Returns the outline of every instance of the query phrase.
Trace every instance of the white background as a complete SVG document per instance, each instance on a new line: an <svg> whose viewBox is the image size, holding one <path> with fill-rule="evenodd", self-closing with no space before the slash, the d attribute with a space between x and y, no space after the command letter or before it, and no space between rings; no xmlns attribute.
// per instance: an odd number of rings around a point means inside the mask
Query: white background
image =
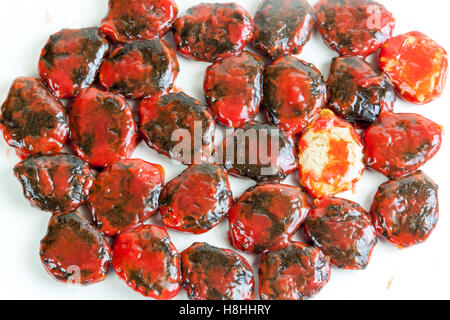
<svg viewBox="0 0 450 320"><path fill-rule="evenodd" d="M400 250L381 239L375 249L369 267L363 271L345 271L333 269L330 282L315 299L450 299L450 255L449 251L450 233L450 185L449 176L450 144L446 135L442 149L438 155L422 169L440 185L441 217L436 230L426 243L409 249ZM84 288L71 288L50 278L43 269L38 253L40 240L45 234L50 214L32 208L22 195L21 187L12 174L13 167L19 160L12 149L0 138L0 299L145 299L131 289L112 272L104 282ZM18 76L37 76L37 63L41 49L50 35L64 28L74 28L98 26L107 9L107 0L15 0L11 1L0 1L0 101L4 100L12 81ZM428 35L450 51L449 20L450 2L446 0L380 0L393 13L397 21L396 34L417 30ZM450 87L443 97L426 106L416 106L398 100L395 111L419 113L443 125L448 133L450 126ZM203 102L202 82L207 63L195 62L179 57L181 72L176 85ZM226 221L209 233L197 236L170 231L171 238L180 252L196 241L206 241L213 245L230 248L226 235L228 226ZM327 78L329 65L334 53L323 44L317 30L299 57L315 64ZM340 196L359 202L367 210L379 185L386 179L378 173L367 171L356 187L357 194L347 193ZM184 170L183 166L155 153L142 143L134 155L151 162L162 164L166 170L168 181ZM255 182L244 179L231 178L234 196L238 197ZM197 0L177 0L181 15L187 8L203 1ZM254 14L260 0L236 0ZM244 253L257 271L258 257ZM298 184L298 177L294 174L287 179L287 183ZM151 218L152 223L160 224L159 217ZM183 290L176 298L187 299ZM312 5L317 1L310 0Z"/></svg>

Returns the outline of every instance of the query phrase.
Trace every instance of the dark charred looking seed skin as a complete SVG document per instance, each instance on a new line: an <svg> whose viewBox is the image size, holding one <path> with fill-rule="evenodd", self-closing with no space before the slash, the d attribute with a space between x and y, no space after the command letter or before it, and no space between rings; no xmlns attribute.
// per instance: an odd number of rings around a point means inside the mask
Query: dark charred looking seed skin
<svg viewBox="0 0 450 320"><path fill-rule="evenodd" d="M326 104L327 100L327 87L322 75L318 69L313 65L292 56L287 56L278 59L266 68L264 76L264 97L262 105L265 108L268 120L272 123L279 126L282 130L296 134L300 134L318 114Z"/></svg>
<svg viewBox="0 0 450 320"><path fill-rule="evenodd" d="M246 259L232 250L218 248L205 243L195 243L181 253L182 266L183 286L190 300L253 300L254 296L254 277L252 269Z"/></svg>
<svg viewBox="0 0 450 320"><path fill-rule="evenodd" d="M241 55L226 58L218 61L207 68L204 84L204 89L207 102L217 121L224 125L231 127L239 127L252 120L259 112L263 94L263 81L264 63L262 59L256 55L248 51L244 51Z"/></svg>
<svg viewBox="0 0 450 320"><path fill-rule="evenodd" d="M314 25L314 12L307 0L264 0L259 7L254 20L254 34L253 38L256 48L260 49L274 59L284 55L296 55L301 53L304 46L310 39Z"/></svg>
<svg viewBox="0 0 450 320"><path fill-rule="evenodd" d="M391 178L401 177L417 170L435 155L440 149L442 141L443 128L434 122L417 114L398 114L386 112L380 115L377 121L366 130L364 135L365 155L367 165L371 168Z"/></svg>
<svg viewBox="0 0 450 320"><path fill-rule="evenodd" d="M291 242L288 247L281 251L266 253L262 255L259 267L259 286L260 298L263 300L304 300L309 299L316 295L329 281L331 269L329 261L325 257L319 248L311 246L298 242Z"/></svg>
<svg viewBox="0 0 450 320"><path fill-rule="evenodd" d="M373 53L379 49L387 39L391 38L395 25L395 20L390 12L382 5L377 2L370 0L321 0L315 5L316 23L319 30L325 42L331 49L336 51L341 55L352 55L365 57Z"/></svg>
<svg viewBox="0 0 450 320"><path fill-rule="evenodd" d="M144 222L157 212L159 198L164 182L164 169L159 165L149 163L139 159L131 159L129 160L122 160L107 167L96 179L89 196L89 206L96 225L106 236L114 236L138 225Z"/></svg>
<svg viewBox="0 0 450 320"><path fill-rule="evenodd" d="M122 96L113 94L108 92L103 92L94 88L83 89L74 101L69 113L69 122L71 133L71 142L75 153L93 167L103 168L122 159L129 158L136 148L138 139L137 129L130 106Z"/></svg>
<svg viewBox="0 0 450 320"><path fill-rule="evenodd" d="M24 157L36 154L50 154L59 153L64 146L69 135L68 120L66 111L64 107L47 89L38 79L21 77L16 79L10 89L6 100L1 107L0 124L0 128L3 132L5 140L8 144L16 149L18 154Z"/></svg>
<svg viewBox="0 0 450 320"><path fill-rule="evenodd" d="M176 19L173 25L174 29L174 37L177 44L178 51L183 54L196 60L208 61L212 61L239 54L251 39L252 35L253 22L249 13L241 6L235 3L202 3L187 10L186 14Z"/></svg>
<svg viewBox="0 0 450 320"><path fill-rule="evenodd" d="M366 268L369 262L371 254L377 242L377 235L368 213L357 203L344 199L332 197L325 197L316 201L313 208L306 219L305 224L305 235L330 258L332 264L337 267L343 269L361 270Z"/></svg>
<svg viewBox="0 0 450 320"><path fill-rule="evenodd" d="M83 29L64 29L51 36L49 40L43 49L41 55L39 62L39 70L40 78L44 83L57 98L73 98L79 93L80 89L90 87L95 80L99 68L109 48L108 42L100 34L98 28L87 28Z"/></svg>
<svg viewBox="0 0 450 320"><path fill-rule="evenodd" d="M394 86L385 74L377 71L374 66L357 57L347 56L333 59L327 85L330 93L330 98L327 106L335 112L346 121L366 124L370 124L376 121L381 111L384 110L392 111L396 100Z"/></svg>
<svg viewBox="0 0 450 320"><path fill-rule="evenodd" d="M291 236L295 233L304 221L310 209L305 193L300 188L286 185L276 184L262 184L254 187L246 191L233 206L229 212L228 216L229 224L229 238L233 246L241 251L250 252L258 254L260 253L277 251L286 248L289 244Z"/></svg>
<svg viewBox="0 0 450 320"><path fill-rule="evenodd" d="M177 16L178 10L176 3L172 0L109 0L109 11L107 16L102 20L102 24L100 29L112 42L127 42L135 40L149 40L155 37L161 37L170 30L172 23Z"/></svg>
<svg viewBox="0 0 450 320"><path fill-rule="evenodd" d="M32 205L42 210L51 212L56 214L69 212L75 210L87 201L88 194L93 183L94 177L88 165L80 159L71 155L60 154L51 156L31 156L14 167L14 173L23 186L24 196L30 201Z"/></svg>
<svg viewBox="0 0 450 320"><path fill-rule="evenodd" d="M376 195L370 211L374 224L379 234L384 236L387 240L401 248L409 247L426 241L435 228L439 218L438 186L426 175L422 171L418 171L403 178L388 181L380 186Z"/></svg>
<svg viewBox="0 0 450 320"><path fill-rule="evenodd" d="M116 48L100 67L99 78L100 83L105 89L125 96L126 98L135 99L167 93L173 86L175 80L179 72L179 64L174 50L162 39L156 38L151 40L139 41L124 44Z"/></svg>
<svg viewBox="0 0 450 320"><path fill-rule="evenodd" d="M224 166L232 175L245 176L260 182L273 181L280 181L284 179L298 167L296 156L296 149L292 137L286 136L284 132L277 127L257 122L251 122L238 129L223 142L223 147L218 151L219 159L223 159ZM278 146L272 147L272 138L274 142L278 142Z"/></svg>
<svg viewBox="0 0 450 320"><path fill-rule="evenodd" d="M53 216L50 220L46 236L41 240L40 253L41 260L47 272L57 280L77 284L88 285L103 281L107 275L111 260L111 249L101 232L91 225L89 221L76 211L70 213L57 216Z"/></svg>
<svg viewBox="0 0 450 320"><path fill-rule="evenodd" d="M207 232L219 224L225 217L233 203L233 197L228 178L228 174L223 167L217 165L205 164L192 165L179 176L168 183L163 190L160 199L160 211L164 224L169 228L175 229L179 231L200 234Z"/></svg>
<svg viewBox="0 0 450 320"><path fill-rule="evenodd" d="M158 226L150 225L143 225L119 235L115 241L113 251L113 266L118 276L126 282L129 287L147 297L162 300L169 300L175 297L179 292L181 288L181 260L178 251L170 240L169 236L166 230Z"/></svg>
<svg viewBox="0 0 450 320"><path fill-rule="evenodd" d="M197 164L209 161L214 151L214 137L216 125L212 116L205 105L184 93L172 93L170 94L144 99L139 106L140 122L140 130L142 135L149 146L156 151L174 159L182 162L187 165L196 163ZM197 135L195 128L196 124L199 128ZM198 144L195 139L198 134Z"/></svg>

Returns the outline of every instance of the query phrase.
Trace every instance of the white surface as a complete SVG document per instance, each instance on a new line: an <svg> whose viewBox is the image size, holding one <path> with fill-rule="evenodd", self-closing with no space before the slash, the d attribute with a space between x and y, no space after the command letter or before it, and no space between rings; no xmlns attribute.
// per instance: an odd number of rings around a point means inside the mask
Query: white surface
<svg viewBox="0 0 450 320"><path fill-rule="evenodd" d="M441 152L422 169L440 185L441 218L436 230L425 244L401 251L381 239L375 249L369 267L364 271L344 271L333 269L330 282L315 299L398 299L402 298L435 299L450 298L450 281L448 244L450 239L450 177L449 173L450 145L446 135ZM13 178L12 169L19 160L4 141L0 138L0 299L139 299L144 298L132 290L111 271L105 282L84 288L70 288L52 279L45 272L38 257L39 243L45 233L50 215L31 208L23 196L20 184ZM87 27L99 24L107 9L107 0L16 0L12 1L0 1L0 36L2 49L0 53L0 101L3 101L14 78L21 76L37 76L37 64L40 52L49 35L63 28ZM416 30L424 32L450 51L449 22L450 1L445 0L397 0L393 1L381 0L396 17L397 23L395 34ZM416 106L400 101L396 104L396 112L414 112L419 113L443 125L448 131L450 127L450 89L447 85L445 96L426 106ZM179 57L181 72L176 85L191 95L203 101L202 82L207 63L195 62ZM198 236L169 231L173 241L180 252L196 241L206 241L213 245L231 248L226 237L227 225L226 221L207 234ZM330 60L335 55L322 42L316 31L300 57L315 64L327 78ZM378 186L386 179L379 174L367 170L363 179L357 186L357 194L346 193L341 196L357 201L368 210ZM143 142L133 156L164 165L168 182L185 168L152 151ZM244 190L254 184L251 180L232 178L234 197L240 196ZM181 15L189 7L203 1L197 0L177 0ZM260 0L236 0L254 14ZM244 254L250 261L257 271L257 256ZM287 181L298 185L297 175L293 174ZM186 299L185 293L181 292L177 298ZM151 223L160 223L159 218L152 218Z"/></svg>

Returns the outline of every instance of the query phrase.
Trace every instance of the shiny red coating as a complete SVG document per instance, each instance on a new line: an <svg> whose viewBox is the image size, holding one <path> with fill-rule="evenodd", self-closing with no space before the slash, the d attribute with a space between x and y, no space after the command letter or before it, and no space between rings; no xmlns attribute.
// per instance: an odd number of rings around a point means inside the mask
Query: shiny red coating
<svg viewBox="0 0 450 320"><path fill-rule="evenodd" d="M295 134L301 133L307 126L319 113L326 104L327 100L327 89L326 84L321 73L314 65L298 59L293 56L287 56L278 59L266 68L264 76L264 98L262 104L267 113L267 117L271 123L275 124L285 131Z"/></svg>
<svg viewBox="0 0 450 320"><path fill-rule="evenodd" d="M417 114L405 114L383 113L375 123L366 130L364 138L366 162L369 167L391 178L399 177L413 172L417 170L435 155L440 149L442 141L443 130L441 126L432 121Z"/></svg>
<svg viewBox="0 0 450 320"><path fill-rule="evenodd" d="M199 165L192 165L179 176L168 183L164 188L161 194L160 201L160 211L163 222L165 226L179 231L200 234L207 232L219 224L225 217L233 202L233 197L228 178L228 174L222 166L207 164L201 164Z"/></svg>
<svg viewBox="0 0 450 320"><path fill-rule="evenodd" d="M318 28L325 42L331 49L336 51L341 55L354 55L364 57L368 56L376 51L382 46L385 41L391 37L395 26L395 20L390 12L382 5L375 1L369 0L321 0L315 5L316 19Z"/></svg>
<svg viewBox="0 0 450 320"><path fill-rule="evenodd" d="M260 49L274 59L284 55L296 55L301 53L303 48L310 39L314 26L315 18L313 9L309 4L307 0L263 0L258 8L254 20L254 34L253 39L256 48Z"/></svg>
<svg viewBox="0 0 450 320"><path fill-rule="evenodd" d="M298 242L291 242L287 248L276 252L264 253L261 257L259 268L259 286L260 298L263 300L305 300L313 297L329 282L331 270L330 264L319 248Z"/></svg>
<svg viewBox="0 0 450 320"><path fill-rule="evenodd" d="M258 254L260 253L277 251L286 248L289 244L291 236L295 233L304 221L310 209L305 193L300 188L281 184L260 184L246 191L233 206L229 212L228 216L229 224L229 237L232 244L237 249Z"/></svg>
<svg viewBox="0 0 450 320"><path fill-rule="evenodd" d="M69 135L68 119L66 111L61 102L52 95L39 79L22 77L15 80L10 89L7 97L1 108L0 123L0 128L3 132L5 140L9 145L15 148L20 155L25 157L36 154L50 154L59 153L64 146Z"/></svg>
<svg viewBox="0 0 450 320"><path fill-rule="evenodd" d="M72 104L69 114L69 124L71 132L71 142L74 150L77 155L94 167L105 167L108 165L131 156L137 145L138 138L137 129L130 106L122 96L113 94L108 92L104 92L94 88L83 89Z"/></svg>
<svg viewBox="0 0 450 320"><path fill-rule="evenodd" d="M226 58L218 61L207 68L204 86L205 95L209 106L217 121L224 125L231 127L240 127L252 120L259 112L263 94L263 79L264 63L262 59L256 55L248 51L244 51L241 55Z"/></svg>
<svg viewBox="0 0 450 320"><path fill-rule="evenodd" d="M399 35L387 41L381 49L379 59L379 63L381 67L387 74L394 84L400 96L407 101L418 104L426 104L436 99L442 95L445 86L448 70L448 56L446 50L436 42L422 33L414 31L406 34Z"/></svg>
<svg viewBox="0 0 450 320"><path fill-rule="evenodd" d="M96 78L97 72L109 48L108 42L100 34L98 28L73 29L64 29L52 35L42 51L38 66L40 77L49 90L59 98L72 98L76 96L81 89L90 87L94 82Z"/></svg>
<svg viewBox="0 0 450 320"><path fill-rule="evenodd" d="M126 282L128 286L145 296L160 300L169 300L175 297L181 289L181 261L179 253L171 241L166 230L158 226L150 225L144 225L121 234L116 238L113 249L113 266L118 276Z"/></svg>
<svg viewBox="0 0 450 320"><path fill-rule="evenodd" d="M330 68L330 74L327 84L330 94L330 98L328 102L328 107L345 120L365 124L370 124L376 121L381 111L393 111L395 100L395 90L393 85L389 79L384 73L380 72L372 65L358 57L349 56L334 58Z"/></svg>
<svg viewBox="0 0 450 320"><path fill-rule="evenodd" d="M304 228L306 236L330 258L332 264L337 267L343 269L361 270L366 268L368 264L373 250L377 242L377 235L368 213L357 203L344 199L332 197L325 197L315 201L314 206L306 219Z"/></svg>
<svg viewBox="0 0 450 320"><path fill-rule="evenodd" d="M347 191L352 190L357 182L362 178L365 168L364 164L363 145L360 136L351 124L337 117L333 112L328 109L323 109L317 119L308 128L301 137L298 142L299 154L299 178L302 186L315 198L319 198L324 196L335 195Z"/></svg>
<svg viewBox="0 0 450 320"><path fill-rule="evenodd" d="M149 146L156 151L181 162L185 164L198 164L209 161L215 149L214 140L216 125L213 117L205 105L182 92L178 92L160 96L144 99L139 106L140 124L140 130L142 135Z"/></svg>
<svg viewBox="0 0 450 320"><path fill-rule="evenodd" d="M51 276L60 281L75 284L89 285L103 281L107 275L111 261L111 249L103 235L85 218L79 212L72 212L64 215L53 216L50 220L46 236L41 240L40 255L43 264L46 270Z"/></svg>
<svg viewBox="0 0 450 320"><path fill-rule="evenodd" d="M144 222L157 212L159 198L164 182L164 178L165 174L162 166L154 164L138 159L131 159L117 162L107 167L96 179L89 196L89 206L94 220L98 229L108 236L114 236L138 225Z"/></svg>
<svg viewBox="0 0 450 320"><path fill-rule="evenodd" d="M239 54L251 39L253 24L252 18L245 8L236 3L202 3L187 10L186 14L176 19L173 25L174 29L174 37L177 44L178 51L183 54L196 60L211 61Z"/></svg>
<svg viewBox="0 0 450 320"><path fill-rule="evenodd" d="M182 267L183 285L190 300L253 300L254 296L254 277L252 269L250 265L246 259L232 250L218 248L205 243L199 243L197 242L181 253Z"/></svg>
<svg viewBox="0 0 450 320"><path fill-rule="evenodd" d="M109 0L109 11L107 16L102 20L102 24L100 28L101 32L114 42L127 42L135 40L149 40L155 37L161 37L170 30L172 23L175 19L178 12L178 8L174 0Z"/></svg>
<svg viewBox="0 0 450 320"><path fill-rule="evenodd" d="M259 182L272 181L280 181L284 179L297 168L296 150L292 136L288 136L279 127L252 121L240 128L236 129L234 133L226 138L223 142L220 150L217 150L217 159L223 161L225 167L231 174L239 176L246 176Z"/></svg>
<svg viewBox="0 0 450 320"><path fill-rule="evenodd" d="M376 195L370 211L374 224L379 234L384 236L387 240L401 248L409 247L426 241L434 230L439 219L438 185L420 170L405 177L388 181L380 186Z"/></svg>
<svg viewBox="0 0 450 320"><path fill-rule="evenodd" d="M92 186L94 178L93 174L88 165L76 156L63 154L48 156L32 156L17 164L14 169L14 174L21 183L23 187L24 196L30 201L32 205L42 210L57 214L62 213L67 213L76 209L87 201L89 191Z"/></svg>
<svg viewBox="0 0 450 320"><path fill-rule="evenodd" d="M135 99L167 93L173 86L175 80L179 72L179 64L174 50L163 40L156 38L151 40L136 41L118 46L103 63L100 68L99 75L99 80L101 84L105 89L125 96L126 98Z"/></svg>

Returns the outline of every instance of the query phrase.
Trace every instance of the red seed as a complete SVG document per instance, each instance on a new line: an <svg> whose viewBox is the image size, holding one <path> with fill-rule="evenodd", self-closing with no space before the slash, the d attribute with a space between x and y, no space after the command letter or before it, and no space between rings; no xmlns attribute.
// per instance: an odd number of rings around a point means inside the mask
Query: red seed
<svg viewBox="0 0 450 320"><path fill-rule="evenodd" d="M228 179L228 175L224 168L220 166L207 164L192 165L179 176L168 183L163 189L160 200L160 212L164 223L167 227L184 232L188 232L196 234L201 234L207 232L219 224L225 217L233 202L233 197Z"/></svg>
<svg viewBox="0 0 450 320"><path fill-rule="evenodd" d="M375 1L369 0L321 0L315 5L316 19L318 28L325 42L331 49L336 51L341 55L352 55L365 57L373 53L379 49L387 39L391 38L395 25L395 20L390 12L382 5Z"/></svg>
<svg viewBox="0 0 450 320"><path fill-rule="evenodd" d="M416 114L396 114L387 112L380 115L379 120L367 129L364 136L365 152L366 161L369 167L380 172L389 177L394 178L406 175L417 170L435 155L439 151L441 144L443 131L442 127L430 120Z"/></svg>
<svg viewBox="0 0 450 320"><path fill-rule="evenodd" d="M62 154L50 156L31 156L14 167L14 174L22 184L25 197L36 207L42 210L54 213L67 213L76 209L87 201L88 194L93 183L94 177L88 165L76 156Z"/></svg>
<svg viewBox="0 0 450 320"><path fill-rule="evenodd" d="M370 124L376 121L379 115L383 111L392 111L396 100L394 86L386 75L380 72L372 65L357 57L348 56L342 57L334 58L331 65L327 86L330 93L330 98L328 102L328 107L345 120L351 122L355 122L363 124Z"/></svg>
<svg viewBox="0 0 450 320"><path fill-rule="evenodd" d="M438 187L430 178L421 171L416 172L403 178L388 181L380 186L374 200L370 212L377 231L392 243L400 247L409 247L426 241L436 226L439 218Z"/></svg>
<svg viewBox="0 0 450 320"><path fill-rule="evenodd" d="M368 213L358 203L343 199L331 197L325 197L316 201L313 209L305 220L305 230L306 236L330 258L332 264L338 268L358 270L365 269L369 262L373 250L377 242L377 235Z"/></svg>
<svg viewBox="0 0 450 320"><path fill-rule="evenodd" d="M69 121L71 132L71 139L72 145L76 154L92 166L102 168L108 165L131 156L137 145L138 138L136 124L131 109L125 99L121 96L99 90L94 88L90 88L81 91L79 96L75 99L69 113Z"/></svg>
<svg viewBox="0 0 450 320"><path fill-rule="evenodd" d="M246 51L240 55L226 58L218 61L207 68L204 84L204 90L208 104L217 121L224 125L231 127L240 127L252 120L259 112L259 108L262 100L263 90L263 77L264 63L261 58L250 52Z"/></svg>
<svg viewBox="0 0 450 320"><path fill-rule="evenodd" d="M264 97L262 105L265 109L267 113L267 117L270 122L279 126L282 130L295 134L301 133L308 125L320 112L327 102L327 88L322 75L318 69L313 65L292 56L287 56L278 59L266 68L264 76Z"/></svg>
<svg viewBox="0 0 450 320"><path fill-rule="evenodd" d="M240 128L236 129L234 133L226 138L222 143L222 147L217 152L217 159L223 161L225 167L232 175L245 176L260 182L273 181L280 181L284 179L297 168L297 164L295 146L292 137L287 135L276 126L269 125L258 122L252 121Z"/></svg>
<svg viewBox="0 0 450 320"><path fill-rule="evenodd" d="M191 246L181 253L182 265L183 285L190 300L252 300L254 297L254 277L253 272L247 260L238 254L231 250L217 248L205 243L195 243Z"/></svg>
<svg viewBox="0 0 450 320"><path fill-rule="evenodd" d="M142 135L149 146L156 151L186 164L197 164L209 161L215 149L214 142L215 129L216 129L215 121L205 105L184 93L180 92L144 99L139 106L140 122L140 130Z"/></svg>
<svg viewBox="0 0 450 320"><path fill-rule="evenodd" d="M162 166L149 163L145 161L137 159L130 160L122 160L107 167L96 179L89 196L89 205L95 222L97 226L105 235L114 236L142 223L155 214L158 208L158 202L160 193L164 184L164 170Z"/></svg>
<svg viewBox="0 0 450 320"><path fill-rule="evenodd" d="M107 16L102 20L102 24L100 30L110 39L115 42L127 42L135 40L149 40L155 37L161 37L170 30L172 23L177 16L178 10L176 3L172 0L109 0L109 11Z"/></svg>
<svg viewBox="0 0 450 320"><path fill-rule="evenodd" d="M131 42L117 47L103 63L100 69L99 80L102 86L108 90L125 96L126 98L135 99L167 93L173 86L175 80L179 72L179 64L174 50L164 40L158 39Z"/></svg>
<svg viewBox="0 0 450 320"><path fill-rule="evenodd" d="M246 191L233 206L228 214L229 226L229 238L234 247L243 251L257 253L271 252L281 250L287 247L289 244L291 236L295 233L304 221L308 213L310 208L306 198L306 195L300 188L286 185L274 184L263 184L252 188Z"/></svg>
<svg viewBox="0 0 450 320"><path fill-rule="evenodd" d="M96 78L97 72L109 48L108 42L100 34L98 28L86 28L84 29L64 29L51 36L49 40L43 49L41 55L39 62L39 70L40 78L53 93L59 98L75 98L81 89L90 87L94 82Z"/></svg>
<svg viewBox="0 0 450 320"><path fill-rule="evenodd" d="M301 53L304 46L310 39L314 25L314 12L307 0L264 0L258 8L254 21L254 34L253 38L256 48L260 49L274 59L284 55L296 55Z"/></svg>
<svg viewBox="0 0 450 320"><path fill-rule="evenodd" d="M179 52L197 60L210 61L240 54L252 37L252 31L253 23L250 14L241 6L235 3L203 3L188 9L186 14L175 20L174 25L174 36Z"/></svg>
<svg viewBox="0 0 450 320"><path fill-rule="evenodd" d="M89 223L89 221L76 212L72 212L64 215L54 216L50 219L47 233L41 242L40 253L41 259L47 272L56 279L65 282L76 284L88 285L103 281L107 275L111 260L111 250L102 233Z"/></svg>
<svg viewBox="0 0 450 320"><path fill-rule="evenodd" d="M401 97L410 102L418 104L425 104L434 100L442 95L445 85L448 69L448 58L446 50L434 41L425 35L419 32L411 32L409 33L397 36L387 41L381 49L379 60L381 68L386 72L391 79Z"/></svg>
<svg viewBox="0 0 450 320"><path fill-rule="evenodd" d="M259 267L259 286L260 298L263 300L304 300L312 298L315 295L326 285L330 277L331 268L329 263L319 248L307 245L299 242L292 242L288 247L280 251L268 253L262 255Z"/></svg>
<svg viewBox="0 0 450 320"><path fill-rule="evenodd" d="M113 253L113 266L118 276L124 280L128 286L145 296L161 300L169 300L175 297L179 293L181 286L180 257L175 247L172 243L165 229L157 226L145 225L126 232L118 236L114 244Z"/></svg>
<svg viewBox="0 0 450 320"><path fill-rule="evenodd" d="M1 109L0 128L3 132L6 142L17 150L20 155L25 157L36 154L52 154L59 153L64 146L69 135L68 119L66 110L59 100L55 98L39 80L34 78L19 78L15 80Z"/></svg>

